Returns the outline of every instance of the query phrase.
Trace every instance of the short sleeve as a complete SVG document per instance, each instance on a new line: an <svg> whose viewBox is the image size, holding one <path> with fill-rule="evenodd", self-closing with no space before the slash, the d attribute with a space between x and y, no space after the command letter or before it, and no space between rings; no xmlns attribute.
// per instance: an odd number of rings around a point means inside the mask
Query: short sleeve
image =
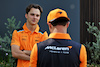
<svg viewBox="0 0 100 67"><path fill-rule="evenodd" d="M11 45L16 45L20 46L20 43L18 34L17 30L14 30L12 36Z"/></svg>

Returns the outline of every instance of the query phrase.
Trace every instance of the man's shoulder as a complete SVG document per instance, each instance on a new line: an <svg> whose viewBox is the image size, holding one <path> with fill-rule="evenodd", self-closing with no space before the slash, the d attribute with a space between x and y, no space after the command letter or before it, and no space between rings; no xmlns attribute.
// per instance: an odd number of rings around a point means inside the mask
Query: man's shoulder
<svg viewBox="0 0 100 67"><path fill-rule="evenodd" d="M46 40L41 42L37 43L38 46L46 46L46 45L51 43L52 42L52 38L51 40L50 38Z"/></svg>
<svg viewBox="0 0 100 67"><path fill-rule="evenodd" d="M21 27L19 28L14 30L13 33L14 34L24 31L23 27Z"/></svg>
<svg viewBox="0 0 100 67"><path fill-rule="evenodd" d="M45 31L46 30L40 29L39 28L39 33L43 34Z"/></svg>
<svg viewBox="0 0 100 67"><path fill-rule="evenodd" d="M24 31L23 27L18 28L20 29L15 29L18 31L16 32Z"/></svg>
<svg viewBox="0 0 100 67"><path fill-rule="evenodd" d="M16 31L23 30L23 27L21 27L15 30L18 30Z"/></svg>
<svg viewBox="0 0 100 67"><path fill-rule="evenodd" d="M71 42L76 44L80 45L82 44L73 40L71 40Z"/></svg>

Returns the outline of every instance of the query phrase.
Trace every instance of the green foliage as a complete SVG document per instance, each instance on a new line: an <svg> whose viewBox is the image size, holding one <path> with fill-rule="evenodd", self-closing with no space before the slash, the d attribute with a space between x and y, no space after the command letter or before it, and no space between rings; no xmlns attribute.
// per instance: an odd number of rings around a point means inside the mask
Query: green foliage
<svg viewBox="0 0 100 67"><path fill-rule="evenodd" d="M96 40L96 42L91 42L87 43L86 44L87 49L89 50L91 59L88 60L88 63L96 64L100 64L100 29L99 31L98 27L95 26L93 21L92 23L90 22L86 22L86 23L88 26L87 31L95 36ZM99 24L100 26L100 21ZM92 43L92 46L91 44Z"/></svg>
<svg viewBox="0 0 100 67"><path fill-rule="evenodd" d="M16 17L15 19L13 15L12 17L7 19L7 21L9 22L5 23L7 30L7 32L6 32L4 37L1 37L0 35L0 55L3 55L1 56L0 57L0 67L15 67L16 65L17 64L13 62L15 62L15 58L12 57L11 53L10 42L11 44L12 33L14 29L17 29L21 26L19 26L21 22L20 20L18 23L14 21L16 21Z"/></svg>
<svg viewBox="0 0 100 67"><path fill-rule="evenodd" d="M100 67L100 64L96 65L98 64L93 64L89 65L88 63L87 67Z"/></svg>

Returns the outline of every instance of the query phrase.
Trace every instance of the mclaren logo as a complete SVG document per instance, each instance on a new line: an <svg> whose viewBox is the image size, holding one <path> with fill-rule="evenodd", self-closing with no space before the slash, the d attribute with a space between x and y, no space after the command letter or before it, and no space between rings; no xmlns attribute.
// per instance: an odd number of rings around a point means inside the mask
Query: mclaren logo
<svg viewBox="0 0 100 67"><path fill-rule="evenodd" d="M63 13L61 12L57 12L61 14Z"/></svg>
<svg viewBox="0 0 100 67"><path fill-rule="evenodd" d="M56 46L47 46L46 45L45 50L51 53L57 53L61 54L59 53L65 54L69 54L69 50L73 47L71 46L70 46L64 47L65 46L62 47L58 46L60 47Z"/></svg>
<svg viewBox="0 0 100 67"><path fill-rule="evenodd" d="M57 50L69 50L69 48L67 47L60 47L52 46L48 46L44 49L47 50L45 49Z"/></svg>

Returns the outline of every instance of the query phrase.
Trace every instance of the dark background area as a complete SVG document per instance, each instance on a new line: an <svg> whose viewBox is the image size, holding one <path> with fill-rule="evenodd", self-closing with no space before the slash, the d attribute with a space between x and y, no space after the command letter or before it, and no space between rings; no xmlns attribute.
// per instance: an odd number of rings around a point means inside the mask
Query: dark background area
<svg viewBox="0 0 100 67"><path fill-rule="evenodd" d="M45 23L47 22L46 19L47 15L49 12L51 10L55 8L61 8L65 10L65 12L66 10L70 19L70 25L68 29L68 33L69 33L72 39L73 40L79 42L80 42L80 0L43 0L45 1L41 0L0 0L0 36L2 36L2 38L7 31L6 26L3 24L7 22L8 24L7 18L11 18L13 15L16 19L16 23L19 23L17 22L21 21L21 25L19 26L21 26L26 22L25 15L25 10L28 5L34 3L41 5L43 7L43 11L39 24L41 28L45 30L49 33L50 33L48 27L49 26Z"/></svg>

